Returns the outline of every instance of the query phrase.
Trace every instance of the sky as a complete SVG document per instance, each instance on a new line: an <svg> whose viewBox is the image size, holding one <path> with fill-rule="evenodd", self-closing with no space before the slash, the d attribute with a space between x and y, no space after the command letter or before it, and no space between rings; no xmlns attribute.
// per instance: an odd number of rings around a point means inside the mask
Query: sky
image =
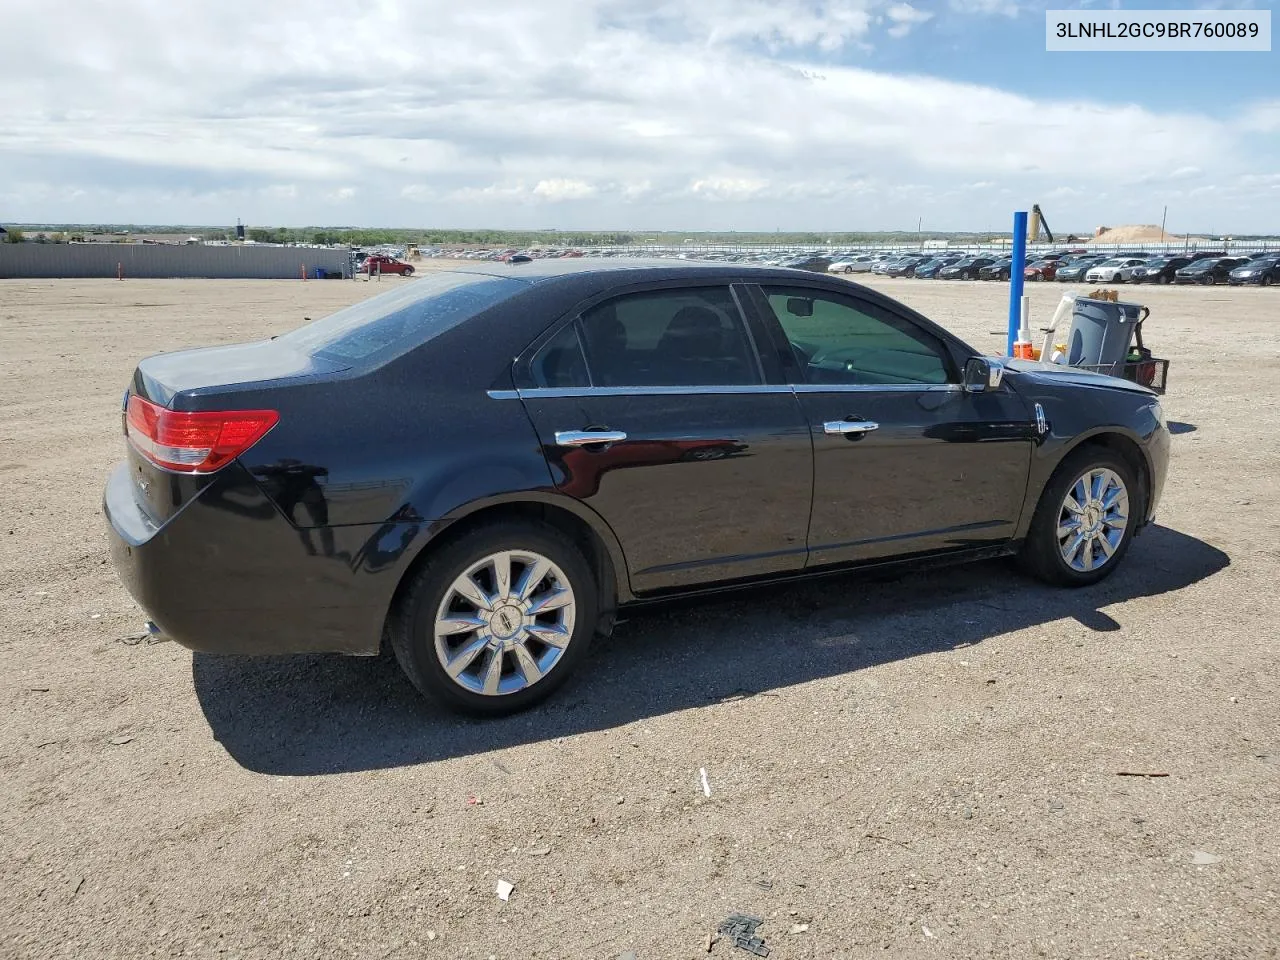
<svg viewBox="0 0 1280 960"><path fill-rule="evenodd" d="M402 226L657 230L1007 230L1013 211L1038 202L1056 231L1089 231L1101 224L1158 223L1167 204L1170 232L1280 232L1280 53L1046 53L1045 9L1272 8L1271 2L1093 2L1046 0L501 0L466 3L291 0L203 3L65 0L54 17L22 0L0 0L0 222Z"/></svg>

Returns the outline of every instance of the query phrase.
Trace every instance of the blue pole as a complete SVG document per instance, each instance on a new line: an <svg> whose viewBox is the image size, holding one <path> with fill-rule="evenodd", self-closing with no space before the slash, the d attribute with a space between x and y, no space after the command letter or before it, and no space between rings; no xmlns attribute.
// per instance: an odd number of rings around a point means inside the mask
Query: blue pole
<svg viewBox="0 0 1280 960"><path fill-rule="evenodd" d="M1014 212L1012 255L1012 262L1010 268L1010 299L1006 356L1011 356L1021 321L1021 300L1023 295L1028 217L1027 211Z"/></svg>

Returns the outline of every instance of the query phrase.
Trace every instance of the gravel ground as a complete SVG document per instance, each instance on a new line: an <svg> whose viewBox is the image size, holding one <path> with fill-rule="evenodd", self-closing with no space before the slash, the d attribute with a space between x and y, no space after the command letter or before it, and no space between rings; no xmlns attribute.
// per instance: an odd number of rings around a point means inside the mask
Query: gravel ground
<svg viewBox="0 0 1280 960"><path fill-rule="evenodd" d="M99 505L102 481L121 453L118 400L138 357L161 350L263 337L400 283L212 281L0 281L0 600L3 604L0 749L0 957L134 957L686 958L706 955L708 936L731 911L757 915L772 957L1247 958L1276 956L1280 937L1280 757L1277 479L1280 475L1280 292L1254 289L1144 289L1151 346L1173 359L1166 408L1178 434L1159 524L1138 539L1121 572L1098 587L1072 592L1043 589L997 563L872 583L843 578L664 610L625 622L550 705L511 720L463 721L419 700L387 659L220 659L138 639L142 616L111 573ZM1005 284L872 281L990 350L1007 311ZM1036 318L1047 317L1063 286L1030 284ZM508 903L494 896L499 878L516 885ZM748 957L721 939L712 954Z"/></svg>

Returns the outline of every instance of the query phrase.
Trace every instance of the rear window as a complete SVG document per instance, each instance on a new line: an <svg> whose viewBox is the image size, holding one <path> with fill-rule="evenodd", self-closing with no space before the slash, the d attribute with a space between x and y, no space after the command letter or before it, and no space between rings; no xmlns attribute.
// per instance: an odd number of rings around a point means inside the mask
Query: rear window
<svg viewBox="0 0 1280 960"><path fill-rule="evenodd" d="M520 281L478 274L443 272L405 283L400 288L354 305L281 336L280 340L307 354L343 361L364 361L389 359L431 339L511 296L526 286Z"/></svg>

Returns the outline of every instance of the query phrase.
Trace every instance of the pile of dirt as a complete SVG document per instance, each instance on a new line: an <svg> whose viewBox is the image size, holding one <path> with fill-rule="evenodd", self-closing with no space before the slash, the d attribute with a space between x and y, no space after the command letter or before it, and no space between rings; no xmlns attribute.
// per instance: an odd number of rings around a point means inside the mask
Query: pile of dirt
<svg viewBox="0 0 1280 960"><path fill-rule="evenodd" d="M1207 238L1185 236L1161 231L1160 225L1125 225L1116 227L1100 227L1093 238L1089 242L1103 244L1134 243L1162 243L1205 242Z"/></svg>

